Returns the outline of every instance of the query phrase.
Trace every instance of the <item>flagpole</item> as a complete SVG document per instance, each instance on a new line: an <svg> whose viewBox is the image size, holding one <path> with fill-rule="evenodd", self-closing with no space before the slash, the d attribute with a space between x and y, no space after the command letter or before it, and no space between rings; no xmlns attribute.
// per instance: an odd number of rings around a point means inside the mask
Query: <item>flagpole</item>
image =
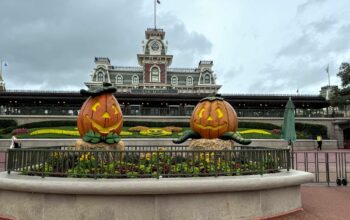
<svg viewBox="0 0 350 220"><path fill-rule="evenodd" d="M330 79L329 68L329 64L328 64L327 68L326 71L327 69L328 79L328 84L330 88Z"/></svg>
<svg viewBox="0 0 350 220"><path fill-rule="evenodd" d="M154 0L154 27L156 30L156 0Z"/></svg>

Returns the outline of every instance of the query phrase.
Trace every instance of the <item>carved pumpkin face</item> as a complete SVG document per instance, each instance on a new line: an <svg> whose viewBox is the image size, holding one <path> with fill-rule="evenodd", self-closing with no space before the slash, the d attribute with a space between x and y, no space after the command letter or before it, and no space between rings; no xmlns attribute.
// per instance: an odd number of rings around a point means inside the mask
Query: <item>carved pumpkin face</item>
<svg viewBox="0 0 350 220"><path fill-rule="evenodd" d="M119 104L115 98L112 93L104 93L94 97L89 97L85 102L80 110L78 117L78 129L81 137L85 136L85 133L91 130L100 134L105 137L109 133L114 133L118 134L121 132L123 125L123 116Z"/></svg>
<svg viewBox="0 0 350 220"><path fill-rule="evenodd" d="M196 132L201 135L202 138L211 139L218 138L225 133L229 131L236 132L238 127L237 115L235 111L232 106L221 98L217 97L209 97L203 99L198 103L193 112L190 123L191 128Z"/></svg>

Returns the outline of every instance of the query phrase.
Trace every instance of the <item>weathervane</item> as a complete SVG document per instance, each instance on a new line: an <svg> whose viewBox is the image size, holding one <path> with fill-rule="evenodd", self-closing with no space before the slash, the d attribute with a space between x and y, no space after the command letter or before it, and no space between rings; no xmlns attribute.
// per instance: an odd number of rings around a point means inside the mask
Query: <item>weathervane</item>
<svg viewBox="0 0 350 220"><path fill-rule="evenodd" d="M158 29L156 27L156 5L159 4L160 4L160 0L154 0L154 29Z"/></svg>

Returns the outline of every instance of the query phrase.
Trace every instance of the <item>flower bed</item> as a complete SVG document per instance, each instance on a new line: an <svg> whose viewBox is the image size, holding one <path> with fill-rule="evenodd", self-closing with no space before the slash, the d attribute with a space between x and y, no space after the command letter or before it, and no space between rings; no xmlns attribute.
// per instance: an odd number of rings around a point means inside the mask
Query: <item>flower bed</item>
<svg viewBox="0 0 350 220"><path fill-rule="evenodd" d="M117 151L87 151L65 150L45 150L11 149L9 152L9 166L8 171L16 171L26 175L69 177L117 178L177 177L210 176L230 176L271 173L283 169L289 169L288 150L280 149L231 150L215 151L167 150L165 147L158 150L139 150Z"/></svg>

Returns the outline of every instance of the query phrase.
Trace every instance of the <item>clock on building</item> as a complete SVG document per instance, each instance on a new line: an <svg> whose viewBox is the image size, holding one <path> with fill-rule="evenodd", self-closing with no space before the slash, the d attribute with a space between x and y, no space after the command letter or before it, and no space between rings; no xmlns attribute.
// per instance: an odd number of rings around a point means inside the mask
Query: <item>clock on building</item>
<svg viewBox="0 0 350 220"><path fill-rule="evenodd" d="M159 49L159 43L157 41L153 41L151 44L151 49L154 51L158 51Z"/></svg>

